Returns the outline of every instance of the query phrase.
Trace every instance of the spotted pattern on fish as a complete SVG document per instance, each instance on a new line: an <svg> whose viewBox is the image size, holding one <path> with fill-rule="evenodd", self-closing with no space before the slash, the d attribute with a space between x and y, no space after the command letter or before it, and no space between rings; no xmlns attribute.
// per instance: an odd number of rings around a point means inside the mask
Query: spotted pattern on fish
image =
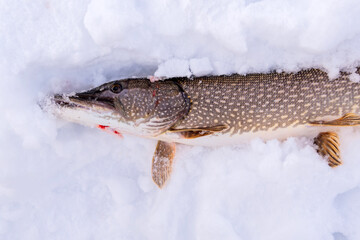
<svg viewBox="0 0 360 240"><path fill-rule="evenodd" d="M349 80L348 74L343 74L336 79L330 80L325 72L315 69L311 69L295 73L280 73L218 76L202 77L191 79L181 78L170 80L178 82L191 100L190 111L186 117L174 125L172 129L182 129L201 128L223 124L229 126L222 133L240 134L246 132L254 132L262 130L269 131L308 123L313 120L327 116L338 116L350 112L359 114L360 94L360 84Z"/></svg>

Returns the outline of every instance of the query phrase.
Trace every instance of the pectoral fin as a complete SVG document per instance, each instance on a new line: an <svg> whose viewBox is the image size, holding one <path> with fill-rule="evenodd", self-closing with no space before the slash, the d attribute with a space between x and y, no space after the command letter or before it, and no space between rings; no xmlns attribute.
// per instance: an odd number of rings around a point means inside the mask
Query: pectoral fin
<svg viewBox="0 0 360 240"><path fill-rule="evenodd" d="M341 118L329 121L320 120L318 121L311 121L310 124L314 125L318 125L335 126L351 126L360 125L360 116L357 115L353 113L348 113L341 117Z"/></svg>
<svg viewBox="0 0 360 240"><path fill-rule="evenodd" d="M174 155L175 157L175 143L169 143L161 141L158 141L156 149L153 157L152 164L152 178L153 180L159 188L162 188L166 182L169 178L172 170L172 166Z"/></svg>
<svg viewBox="0 0 360 240"><path fill-rule="evenodd" d="M167 131L169 132L176 133L180 134L183 138L190 139L206 136L211 134L225 130L227 128L229 128L225 125L220 125L216 126L203 128L199 128L183 129L171 129Z"/></svg>
<svg viewBox="0 0 360 240"><path fill-rule="evenodd" d="M317 152L321 155L327 158L329 166L331 167L335 167L342 164L340 157L339 142L339 138L336 132L321 132L314 140L315 145L319 146L318 147Z"/></svg>

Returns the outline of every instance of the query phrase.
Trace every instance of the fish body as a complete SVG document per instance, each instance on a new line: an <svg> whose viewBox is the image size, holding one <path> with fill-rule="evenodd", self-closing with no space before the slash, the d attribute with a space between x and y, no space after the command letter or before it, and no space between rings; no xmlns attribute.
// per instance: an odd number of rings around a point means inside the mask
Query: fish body
<svg viewBox="0 0 360 240"><path fill-rule="evenodd" d="M336 79L330 80L325 72L315 69L293 73L280 73L221 76L202 77L193 79L182 78L177 80L191 100L191 110L187 116L172 127L174 129L199 129L223 124L228 127L220 132L200 138L186 139L167 133L158 137L163 140L180 142L184 144L203 145L221 145L247 142L255 137L267 140L276 138L281 140L291 136L315 136L320 131L334 130L334 126L311 126L310 121L336 119L350 112L360 114L360 84L350 81L347 74L343 74Z"/></svg>
<svg viewBox="0 0 360 240"><path fill-rule="evenodd" d="M127 133L159 140L153 161L153 179L159 187L163 186L169 176L176 143L211 146L247 142L255 137L267 140L273 138L284 139L291 136L301 136L314 137L319 153L328 157L330 166L340 165L339 145L338 136L334 131L340 126L352 126L360 124L360 83L350 81L348 73L341 73L338 78L330 80L326 73L316 68L293 73L278 73L197 77L192 79L186 78L174 78L153 82L147 79L128 79L113 81L87 91L68 95L56 95L51 98L45 108L63 119L91 126L100 126L112 129L116 132Z"/></svg>

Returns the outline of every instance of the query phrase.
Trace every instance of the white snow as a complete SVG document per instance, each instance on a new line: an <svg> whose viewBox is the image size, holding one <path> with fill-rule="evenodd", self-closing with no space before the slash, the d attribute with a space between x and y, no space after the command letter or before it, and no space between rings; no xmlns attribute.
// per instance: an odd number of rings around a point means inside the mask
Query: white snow
<svg viewBox="0 0 360 240"><path fill-rule="evenodd" d="M190 69L189 66L189 61L185 60L177 59L170 59L161 64L160 64L158 68L154 74L155 76L160 78L169 77L190 77L191 75Z"/></svg>
<svg viewBox="0 0 360 240"><path fill-rule="evenodd" d="M97 130L58 120L41 111L37 102L45 96L55 92L69 92L87 89L113 79L154 75L160 76L245 73L275 70L295 71L310 67L324 68L333 77L343 68L354 69L360 62L360 5L358 0L198 0L155 0L151 1L107 0L51 1L47 0L1 0L0 6L0 239L180 239L307 240L356 240L360 239L360 128L346 128L340 130L343 165L335 169L330 169L313 148L311 138L291 138L282 142L276 139L266 142L255 140L243 145L213 148L178 145L173 174L167 186L161 191L152 183L150 171L155 142L128 135L121 139Z"/></svg>
<svg viewBox="0 0 360 240"><path fill-rule="evenodd" d="M189 66L191 71L194 76L199 76L210 75L213 71L213 69L210 62L208 58L192 58L189 62Z"/></svg>

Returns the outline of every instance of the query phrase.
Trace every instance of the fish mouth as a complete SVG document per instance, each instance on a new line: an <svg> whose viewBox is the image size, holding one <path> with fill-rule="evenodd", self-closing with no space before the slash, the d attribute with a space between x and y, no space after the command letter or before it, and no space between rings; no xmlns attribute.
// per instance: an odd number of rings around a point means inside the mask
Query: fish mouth
<svg viewBox="0 0 360 240"><path fill-rule="evenodd" d="M97 110L115 110L115 105L112 98L106 97L99 97L95 95L86 93L85 91L84 93L78 93L70 95L63 95L57 94L52 97L52 101L59 107L72 108L92 109Z"/></svg>

